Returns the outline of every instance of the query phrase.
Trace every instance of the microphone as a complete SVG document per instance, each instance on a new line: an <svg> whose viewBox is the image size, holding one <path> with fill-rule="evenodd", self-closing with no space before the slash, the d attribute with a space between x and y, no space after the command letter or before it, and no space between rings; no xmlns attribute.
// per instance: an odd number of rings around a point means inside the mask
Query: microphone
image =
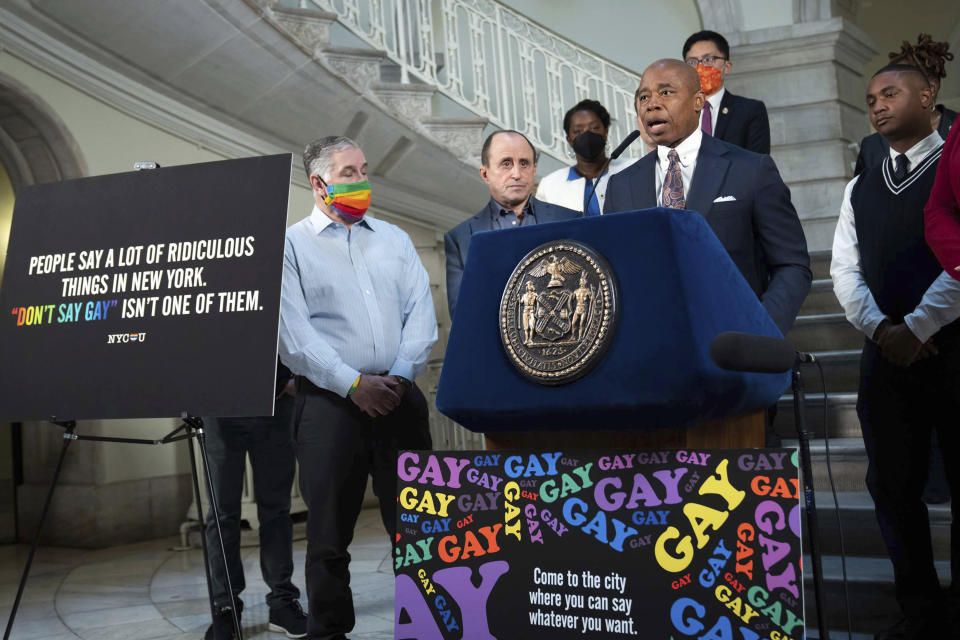
<svg viewBox="0 0 960 640"><path fill-rule="evenodd" d="M731 371L762 373L781 373L790 371L799 363L815 362L815 358L810 354L796 351L791 343L784 339L738 332L724 332L716 336L711 345L710 354L712 359L720 368Z"/></svg>
<svg viewBox="0 0 960 640"><path fill-rule="evenodd" d="M600 180L605 173L611 161L618 158L640 135L639 130L634 130L619 144L611 154L607 161L603 166L598 176L593 182L593 186L589 197L584 200L585 206L591 201L595 193Z"/></svg>
<svg viewBox="0 0 960 640"><path fill-rule="evenodd" d="M639 130L634 130L628 135L612 153L608 162L611 160L616 159L640 136Z"/></svg>

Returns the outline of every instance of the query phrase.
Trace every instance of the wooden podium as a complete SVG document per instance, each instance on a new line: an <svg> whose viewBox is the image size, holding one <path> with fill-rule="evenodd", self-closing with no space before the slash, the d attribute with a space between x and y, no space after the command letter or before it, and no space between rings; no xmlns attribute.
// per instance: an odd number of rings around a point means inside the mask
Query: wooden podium
<svg viewBox="0 0 960 640"><path fill-rule="evenodd" d="M487 450L528 449L545 450L555 448L600 449L729 449L760 448L764 447L765 422L766 416L764 410L702 423L685 428L669 428L645 431L618 430L582 431L516 431L489 433L485 434Z"/></svg>

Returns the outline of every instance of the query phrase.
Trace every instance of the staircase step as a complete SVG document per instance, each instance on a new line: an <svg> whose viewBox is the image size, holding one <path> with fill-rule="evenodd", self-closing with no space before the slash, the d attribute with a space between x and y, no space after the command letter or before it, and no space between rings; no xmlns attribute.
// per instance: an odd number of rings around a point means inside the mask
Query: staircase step
<svg viewBox="0 0 960 640"><path fill-rule="evenodd" d="M799 316L786 337L799 351L810 352L829 350L846 350L856 348L862 345L864 337L862 333L852 326L842 313L829 313L819 315Z"/></svg>
<svg viewBox="0 0 960 640"><path fill-rule="evenodd" d="M841 437L856 438L861 434L859 421L856 412L857 394L853 392L827 393L827 420L829 427L829 434L832 438ZM777 414L774 424L775 430L781 438L796 438L797 432L794 411L794 399L792 394L786 394L779 400ZM824 437L824 428L823 393L805 394L807 428L818 438ZM819 387L819 381L811 386Z"/></svg>
<svg viewBox="0 0 960 640"><path fill-rule="evenodd" d="M842 313L843 309L841 306L834 293L832 279L814 280L811 284L811 289L800 310L799 315L804 316Z"/></svg>
<svg viewBox="0 0 960 640"><path fill-rule="evenodd" d="M875 633L860 633L854 632L849 636L845 627L842 629L828 629L827 632L830 640L875 640ZM819 640L819 630L815 628L806 627L805 637L809 640Z"/></svg>
<svg viewBox="0 0 960 640"><path fill-rule="evenodd" d="M336 13L312 9L307 9L274 5L267 9L267 14L298 42L305 47L313 51L315 56L330 45L330 26L339 19Z"/></svg>
<svg viewBox="0 0 960 640"><path fill-rule="evenodd" d="M837 496L840 507L840 520L842 527L845 551L850 556L864 557L863 556L886 557L887 553L876 518L873 500L867 492L838 492ZM817 515L820 532L821 552L828 555L836 555L840 553L840 543L837 525L837 510L830 491L817 491L816 496ZM927 505L935 558L949 559L951 516L949 503ZM804 541L804 548L809 550L809 545Z"/></svg>
<svg viewBox="0 0 960 640"><path fill-rule="evenodd" d="M824 382L829 393L856 393L859 388L859 367L861 352L861 346L853 349L813 352L823 370ZM819 371L816 365L805 365L802 370L805 387L808 397L812 393L822 392ZM812 420L812 415L807 417Z"/></svg>
<svg viewBox="0 0 960 640"><path fill-rule="evenodd" d="M371 88L380 100L390 111L412 123L419 124L425 119L430 118L432 111L432 100L437 88L426 84L385 82L381 81L373 84Z"/></svg>
<svg viewBox="0 0 960 640"><path fill-rule="evenodd" d="M381 82L397 84L401 83L402 73L401 67L395 62L389 59L385 59L381 62L380 75Z"/></svg>
<svg viewBox="0 0 960 640"><path fill-rule="evenodd" d="M813 251L809 252L812 273L814 280L830 279L830 265L832 257L832 250L821 250L819 251Z"/></svg>
<svg viewBox="0 0 960 640"><path fill-rule="evenodd" d="M846 557L852 627L857 633L869 633L884 630L897 622L901 615L894 596L893 569L888 557ZM823 598L827 614L828 627L832 629L845 629L847 620L840 557L833 555L824 555L821 560L823 571ZM807 629L816 629L815 600L812 574L810 570L812 563L808 555L803 557L805 602L806 606L805 625ZM950 578L949 561L937 561L936 568L943 585L948 585ZM845 633L835 637L844 638Z"/></svg>
<svg viewBox="0 0 960 640"><path fill-rule="evenodd" d="M368 49L340 47L329 47L323 51L323 56L329 65L358 91L364 91L376 83L381 82L381 63L386 57L385 52Z"/></svg>
<svg viewBox="0 0 960 640"><path fill-rule="evenodd" d="M830 461L835 489L841 491L866 492L865 479L867 467L867 460L862 438L829 438ZM810 451L815 491L830 492L829 471L827 465L827 443L822 437L810 440ZM783 439L783 447L798 447L798 439Z"/></svg>
<svg viewBox="0 0 960 640"><path fill-rule="evenodd" d="M426 118L421 121L433 137L460 158L480 166L480 151L484 138L484 130L489 123L488 119L472 118Z"/></svg>

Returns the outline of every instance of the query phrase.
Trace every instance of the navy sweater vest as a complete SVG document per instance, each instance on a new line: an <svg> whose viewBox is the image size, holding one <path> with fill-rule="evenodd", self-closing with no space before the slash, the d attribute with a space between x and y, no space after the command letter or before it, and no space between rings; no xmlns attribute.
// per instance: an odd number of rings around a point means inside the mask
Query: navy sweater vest
<svg viewBox="0 0 960 640"><path fill-rule="evenodd" d="M942 274L942 267L925 241L924 230L924 209L934 181L941 147L925 157L898 185L893 177L893 164L888 155L879 166L866 170L860 175L851 195L851 202L854 212L861 268L865 281L881 311L896 323L902 322L904 317L914 311L928 288ZM954 330L959 320L948 326Z"/></svg>

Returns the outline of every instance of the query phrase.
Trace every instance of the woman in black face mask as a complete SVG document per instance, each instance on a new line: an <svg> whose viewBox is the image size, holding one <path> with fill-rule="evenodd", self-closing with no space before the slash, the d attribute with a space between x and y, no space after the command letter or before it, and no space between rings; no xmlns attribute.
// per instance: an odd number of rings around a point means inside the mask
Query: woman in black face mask
<svg viewBox="0 0 960 640"><path fill-rule="evenodd" d="M563 124L566 137L576 156L576 165L558 170L544 177L539 186L535 198L581 212L588 216L601 214L608 178L633 163L635 158L620 158L612 162L606 173L601 176L600 172L607 160L606 145L610 119L608 111L597 101L588 99L578 103L565 114ZM584 201L598 180L596 192L588 202Z"/></svg>

